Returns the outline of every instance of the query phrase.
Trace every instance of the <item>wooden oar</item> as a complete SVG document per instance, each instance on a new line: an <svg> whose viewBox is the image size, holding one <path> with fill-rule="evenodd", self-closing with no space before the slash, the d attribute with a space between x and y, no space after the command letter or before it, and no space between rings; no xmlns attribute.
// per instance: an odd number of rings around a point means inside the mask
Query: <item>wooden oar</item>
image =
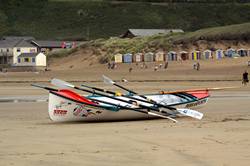
<svg viewBox="0 0 250 166"><path fill-rule="evenodd" d="M89 90L78 87L72 84L62 80L56 79L55 78L51 80L51 82L52 84L61 88L66 89L71 88L83 91L94 94L109 98L126 103L131 104L133 104L133 101L128 101L118 98L101 93L96 92L93 90ZM144 111L140 110L139 111L136 109L132 109L133 110L139 112L160 117L164 117L171 120L175 122L177 122L176 120L167 116L154 113L149 111L149 110L153 110L158 112L162 112L158 109L153 107L149 107L144 105L138 104L138 106L139 108L148 109L148 111ZM132 110L130 107L128 107L117 105L113 103L108 102L96 99L91 98L91 100L93 100L104 103L112 105L114 105L128 109ZM173 114L168 114L171 115Z"/></svg>

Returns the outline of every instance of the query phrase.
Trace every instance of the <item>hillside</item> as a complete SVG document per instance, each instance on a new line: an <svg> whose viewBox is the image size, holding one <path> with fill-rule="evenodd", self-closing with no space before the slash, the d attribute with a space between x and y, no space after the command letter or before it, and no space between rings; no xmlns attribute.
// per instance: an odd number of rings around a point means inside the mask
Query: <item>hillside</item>
<svg viewBox="0 0 250 166"><path fill-rule="evenodd" d="M39 39L70 39L74 40L79 39L85 40L87 39L106 38L112 36L117 36L124 32L129 28L181 28L187 31L194 31L202 28L242 23L250 21L250 7L249 3L219 3L212 1L216 3L158 3L124 2L100 0L96 1L88 0L42 0L38 1L26 0L21 1L11 0L0 0L0 36L7 35L28 35L33 36Z"/></svg>
<svg viewBox="0 0 250 166"><path fill-rule="evenodd" d="M203 29L192 32L182 34L166 35L158 35L150 37L135 38L129 39L114 38L106 39L98 39L83 43L80 47L74 49L68 50L62 50L61 52L57 52L50 55L50 59L57 58L56 63L52 63L52 67L55 64L59 64L63 65L64 60L58 61L58 57L66 57L67 63L73 65L78 62L85 63L87 65L91 65L95 63L105 63L111 60L114 54L119 53L129 53L146 52L151 51L155 52L159 50L174 51L179 51L183 50L187 51L198 50L203 50L208 49L212 50L219 49L226 49L230 47L236 48L250 48L250 23L246 23L242 24L238 24L234 25Z"/></svg>

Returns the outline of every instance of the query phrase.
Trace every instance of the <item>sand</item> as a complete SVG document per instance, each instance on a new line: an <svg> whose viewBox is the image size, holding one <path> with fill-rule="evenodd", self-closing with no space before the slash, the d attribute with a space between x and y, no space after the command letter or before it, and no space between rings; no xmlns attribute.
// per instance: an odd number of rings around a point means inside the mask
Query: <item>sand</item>
<svg viewBox="0 0 250 166"><path fill-rule="evenodd" d="M202 63L201 71L196 72L191 69L192 62L170 66L168 71L153 72L151 68L145 71L139 69L133 70L132 74L128 72L129 65L120 65L118 69L114 71L107 70L105 66L89 66L78 69L60 70L55 67L52 71L44 73L2 73L0 79L0 97L20 97L24 96L35 97L47 95L46 91L31 87L30 83L40 83L49 85L48 80L54 77L65 79L69 81L86 81L90 84L108 89L117 90L116 88L105 85L101 82L100 75L106 74L118 81L123 77L131 82L122 85L142 93L156 92L162 90L173 90L195 88L233 86L238 88L227 90L211 92L211 98L206 106L199 110L205 115L201 121L188 118L178 118L179 123L174 123L165 119L161 119L137 121L90 123L55 123L50 120L47 113L47 102L0 103L0 165L6 166L11 165L23 166L46 165L62 166L75 165L84 165L88 166L99 165L115 166L136 165L154 165L158 166L167 165L202 165L207 166L211 165L232 166L236 165L247 166L250 162L250 112L249 108L250 94L250 86L241 87L241 72L247 67L243 64L247 59L230 61L235 70L230 70L230 65L223 61L210 66L208 62ZM78 85L82 82L72 82Z"/></svg>
<svg viewBox="0 0 250 166"><path fill-rule="evenodd" d="M42 102L34 103L30 102L22 103L0 103L0 165L16 165L20 166L39 165L108 165L202 165L249 165L250 159L250 115L249 104L250 96L248 87L236 89L237 90L212 92L212 96L208 104L199 110L205 114L204 118L200 121L187 118L178 118L179 123L174 123L165 119L161 119L138 121L92 123L55 123L50 120L47 114L47 102ZM29 87L28 83L18 87L14 83L9 85L4 85L0 90L2 92L11 87L10 96L17 92L17 96L22 94L22 91L26 95L30 94L36 96L39 90ZM166 83L147 83L141 88L150 91ZM182 87L190 87L192 83L182 83ZM172 88L175 86L173 82L164 87ZM130 87L138 87L138 83L130 83Z"/></svg>

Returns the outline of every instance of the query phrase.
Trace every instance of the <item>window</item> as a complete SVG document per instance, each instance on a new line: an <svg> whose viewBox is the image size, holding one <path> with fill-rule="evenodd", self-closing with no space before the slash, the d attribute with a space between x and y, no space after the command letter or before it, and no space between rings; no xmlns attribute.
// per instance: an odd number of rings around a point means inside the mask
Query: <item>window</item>
<svg viewBox="0 0 250 166"><path fill-rule="evenodd" d="M35 53L36 51L36 49L30 49L30 53Z"/></svg>
<svg viewBox="0 0 250 166"><path fill-rule="evenodd" d="M32 61L32 63L35 63L35 58L33 56Z"/></svg>
<svg viewBox="0 0 250 166"><path fill-rule="evenodd" d="M21 59L19 57L18 59L18 63L21 63Z"/></svg>
<svg viewBox="0 0 250 166"><path fill-rule="evenodd" d="M20 48L17 48L17 52L20 52Z"/></svg>
<svg viewBox="0 0 250 166"><path fill-rule="evenodd" d="M9 52L9 51L8 47L6 51Z"/></svg>
<svg viewBox="0 0 250 166"><path fill-rule="evenodd" d="M29 58L24 58L24 62L30 62Z"/></svg>

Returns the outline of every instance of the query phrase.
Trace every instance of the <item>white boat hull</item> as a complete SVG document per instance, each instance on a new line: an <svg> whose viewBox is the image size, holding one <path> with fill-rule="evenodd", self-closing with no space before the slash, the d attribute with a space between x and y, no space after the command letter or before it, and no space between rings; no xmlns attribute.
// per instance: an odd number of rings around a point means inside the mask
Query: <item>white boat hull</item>
<svg viewBox="0 0 250 166"><path fill-rule="evenodd" d="M116 107L112 106L109 107L109 109L102 107L103 106L107 104L96 106L80 103L82 102L75 101L66 97L61 96L54 92L50 92L49 97L49 106L48 110L49 112L49 116L52 121L60 122L75 121L82 121L86 122L95 121L113 121L128 120L151 119L156 117L151 115L150 115L139 112L137 112L133 110L125 109L121 109L115 110ZM187 103L175 105L179 108L192 108L188 106L191 106L195 107L197 106L204 105L207 101L208 98L201 99L203 100ZM110 103L110 99L106 99L102 97L98 97L98 99L102 99L104 101L109 101ZM115 104L125 105L129 105L126 103L119 102L121 103L117 103ZM156 100L157 100L157 97L152 97ZM169 99L171 99L168 97L164 97ZM198 102L200 102L198 104L194 104ZM145 108L144 111L148 111ZM131 107L134 105L130 105Z"/></svg>
<svg viewBox="0 0 250 166"><path fill-rule="evenodd" d="M107 121L130 120L141 119L154 118L154 116L149 115L134 111L121 109L122 110L116 111L109 110L99 107L95 107L78 103L75 102L61 97L51 93L49 95L49 116L52 121L62 122L69 121L87 121L85 122L94 121Z"/></svg>

